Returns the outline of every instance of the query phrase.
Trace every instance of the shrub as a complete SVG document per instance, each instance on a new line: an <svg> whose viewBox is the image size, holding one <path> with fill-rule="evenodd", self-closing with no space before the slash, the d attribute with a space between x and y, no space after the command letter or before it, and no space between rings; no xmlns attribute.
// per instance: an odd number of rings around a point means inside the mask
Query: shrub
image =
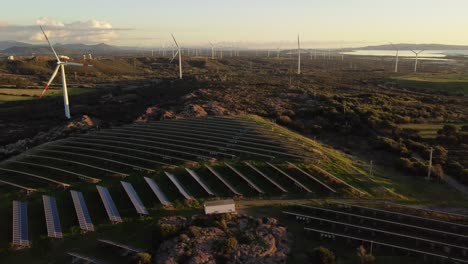
<svg viewBox="0 0 468 264"><path fill-rule="evenodd" d="M144 252L139 252L141 253L137 253L136 258L137 258L137 262L135 263L142 264L150 264L152 259L152 258L151 254Z"/></svg>
<svg viewBox="0 0 468 264"><path fill-rule="evenodd" d="M292 121L290 117L289 116L281 115L278 119L278 123L282 125L286 126L290 125Z"/></svg>
<svg viewBox="0 0 468 264"><path fill-rule="evenodd" d="M322 246L313 249L311 253L311 259L310 259L312 263L321 264L332 264L336 263L336 259L334 253L328 249Z"/></svg>
<svg viewBox="0 0 468 264"><path fill-rule="evenodd" d="M234 237L229 237L229 238L225 240L221 248L221 251L224 253L229 253L227 254L234 252L237 248L238 242L236 238Z"/></svg>

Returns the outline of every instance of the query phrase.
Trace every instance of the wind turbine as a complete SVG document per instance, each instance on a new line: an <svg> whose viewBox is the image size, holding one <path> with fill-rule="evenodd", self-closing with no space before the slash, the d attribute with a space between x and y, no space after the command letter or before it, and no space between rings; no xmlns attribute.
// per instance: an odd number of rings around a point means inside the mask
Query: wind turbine
<svg viewBox="0 0 468 264"><path fill-rule="evenodd" d="M398 71L399 55L399 49L392 43L390 43L395 50L396 50L395 63L395 68L394 72L397 73Z"/></svg>
<svg viewBox="0 0 468 264"><path fill-rule="evenodd" d="M209 42L211 46L211 58L213 61L215 57L215 53L214 46L211 42Z"/></svg>
<svg viewBox="0 0 468 264"><path fill-rule="evenodd" d="M301 74L301 55L300 48L300 44L299 33L298 36L298 74Z"/></svg>
<svg viewBox="0 0 468 264"><path fill-rule="evenodd" d="M42 27L41 25L40 28L46 39L57 61L57 65L51 77L41 94L40 98L42 98L46 91L48 90L49 86L55 78L59 70L61 70L62 83L64 104L65 116L69 119L71 118L70 114L68 94L67 87L65 71L65 66L88 66L92 67L92 65L70 62L62 62L50 42L45 32Z"/></svg>
<svg viewBox="0 0 468 264"><path fill-rule="evenodd" d="M414 72L418 72L417 71L418 57L420 53L421 53L425 50L421 50L418 52L413 51L415 50L410 50L416 55L415 60Z"/></svg>
<svg viewBox="0 0 468 264"><path fill-rule="evenodd" d="M177 55L178 53L179 67L179 78L182 79L182 59L181 50L176 40L172 33L171 35L172 37L176 46L177 46L177 51L171 60L170 63L172 63L172 62Z"/></svg>

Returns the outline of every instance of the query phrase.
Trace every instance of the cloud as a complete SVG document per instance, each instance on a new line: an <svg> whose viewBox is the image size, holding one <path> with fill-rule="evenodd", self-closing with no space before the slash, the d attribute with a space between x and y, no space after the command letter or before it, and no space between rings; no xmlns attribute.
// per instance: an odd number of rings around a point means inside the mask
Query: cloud
<svg viewBox="0 0 468 264"><path fill-rule="evenodd" d="M48 17L42 17L37 19L35 25L11 25L6 22L0 21L0 40L11 40L31 42L44 42L45 39L38 26L42 26L49 38L54 43L96 43L109 42L119 37L118 32L132 30L129 28L115 28L110 22L93 19L82 21L75 21L67 23L55 20Z"/></svg>

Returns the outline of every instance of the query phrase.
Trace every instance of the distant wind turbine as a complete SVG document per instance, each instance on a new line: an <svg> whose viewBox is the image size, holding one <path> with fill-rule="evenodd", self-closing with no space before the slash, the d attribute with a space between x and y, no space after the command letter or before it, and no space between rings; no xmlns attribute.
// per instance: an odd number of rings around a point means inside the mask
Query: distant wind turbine
<svg viewBox="0 0 468 264"><path fill-rule="evenodd" d="M298 36L298 72L296 73L301 74L301 55L300 48L300 44L299 33Z"/></svg>
<svg viewBox="0 0 468 264"><path fill-rule="evenodd" d="M177 51L171 60L170 63L172 63L172 62L177 55L178 55L179 65L179 78L182 79L182 58L181 49L178 44L173 34L171 34L175 44L177 47Z"/></svg>
<svg viewBox="0 0 468 264"><path fill-rule="evenodd" d="M425 50L421 50L418 52L413 51L415 50L411 50L415 55L415 61L414 72L417 72L418 58L419 54L423 52Z"/></svg>
<svg viewBox="0 0 468 264"><path fill-rule="evenodd" d="M209 42L211 46L211 59L214 60L215 56L215 50L213 49L215 49L213 44L210 42Z"/></svg>
<svg viewBox="0 0 468 264"><path fill-rule="evenodd" d="M399 55L399 49L392 43L390 43L395 50L396 50L395 63L395 68L394 72L397 73L398 71Z"/></svg>
<svg viewBox="0 0 468 264"><path fill-rule="evenodd" d="M62 84L62 88L64 103L65 116L69 119L71 118L69 106L69 103L67 87L65 71L65 66L79 66L83 67L84 66L88 66L92 67L92 65L83 64L79 63L67 62L62 62L50 42L47 36L42 27L41 25L40 28L46 39L57 61L57 65L50 79L46 85L40 97L42 98L42 97L47 90L48 90L49 86L55 78L58 73L59 69L61 70ZM90 58L91 60L91 55Z"/></svg>

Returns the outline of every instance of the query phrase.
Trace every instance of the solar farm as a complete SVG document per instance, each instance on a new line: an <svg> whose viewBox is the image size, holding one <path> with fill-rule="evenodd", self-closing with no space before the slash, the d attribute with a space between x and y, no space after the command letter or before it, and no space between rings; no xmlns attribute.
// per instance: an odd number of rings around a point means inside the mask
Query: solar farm
<svg viewBox="0 0 468 264"><path fill-rule="evenodd" d="M9 244L18 249L29 247L42 237L59 240L75 229L84 234L97 231L101 225L124 223L128 219L137 219L187 208L199 208L202 201L226 198L233 198L239 201L332 199L343 198L368 198L372 196L365 183L350 183L346 177L336 175L323 168L324 153L310 140L304 140L299 136L271 122L251 116L209 117L138 123L94 131L41 145L0 164L0 192L10 199L0 215L0 245L4 246ZM287 207L280 215L297 221L310 236L317 236L321 239L341 240L347 243L371 243L374 250L411 254L433 259L451 259L467 264L468 225L459 224L347 204L333 204L326 207L303 205ZM68 256L77 262L102 263L95 259L77 252L68 252Z"/></svg>
<svg viewBox="0 0 468 264"><path fill-rule="evenodd" d="M341 195L365 195L367 194L337 177L300 167L305 162L316 163L321 159L320 154L314 147L289 136L273 123L256 121L248 117L208 117L133 124L107 129L102 129L41 145L0 164L0 190L4 193L9 193L19 201L11 201L14 209L1 214L2 245L9 243L18 248L29 247L36 237L46 235L51 238L60 239L72 226L78 226L84 232L93 232L100 223L121 223L125 217L140 217L153 214L159 210L176 208L182 204L196 207L200 201L230 197L238 199L297 198L311 198ZM28 209L37 213L43 211L41 220L28 218Z"/></svg>

